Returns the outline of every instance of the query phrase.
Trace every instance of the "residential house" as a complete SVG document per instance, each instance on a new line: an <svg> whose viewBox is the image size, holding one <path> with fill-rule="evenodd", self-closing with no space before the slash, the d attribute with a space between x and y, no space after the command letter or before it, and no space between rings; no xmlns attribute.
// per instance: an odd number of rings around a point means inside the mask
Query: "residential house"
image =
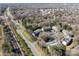
<svg viewBox="0 0 79 59"><path fill-rule="evenodd" d="M56 26L52 26L52 29L55 31L53 32L58 32L58 28Z"/></svg>
<svg viewBox="0 0 79 59"><path fill-rule="evenodd" d="M49 26L48 27L44 27L43 26L42 31L51 31L53 29Z"/></svg>
<svg viewBox="0 0 79 59"><path fill-rule="evenodd" d="M32 34L34 36L39 36L40 32L42 32L42 30L40 29L35 30Z"/></svg>
<svg viewBox="0 0 79 59"><path fill-rule="evenodd" d="M62 44L67 46L68 45L72 42L72 38L69 36L67 36L63 39Z"/></svg>

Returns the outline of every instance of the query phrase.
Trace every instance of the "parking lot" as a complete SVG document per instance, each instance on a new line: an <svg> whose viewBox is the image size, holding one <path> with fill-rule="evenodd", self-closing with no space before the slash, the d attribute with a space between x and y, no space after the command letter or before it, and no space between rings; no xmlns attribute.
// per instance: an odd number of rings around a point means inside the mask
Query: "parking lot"
<svg viewBox="0 0 79 59"><path fill-rule="evenodd" d="M16 38L13 34L9 26L4 26L4 35L5 33L7 43L10 45L12 49L11 50L13 56L21 56L21 54L20 47L19 47L17 42L16 39Z"/></svg>

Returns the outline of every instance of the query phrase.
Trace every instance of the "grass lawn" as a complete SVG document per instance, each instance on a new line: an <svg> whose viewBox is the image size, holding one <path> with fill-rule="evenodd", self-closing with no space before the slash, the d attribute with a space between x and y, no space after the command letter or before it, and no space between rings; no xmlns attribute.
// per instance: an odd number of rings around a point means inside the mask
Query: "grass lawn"
<svg viewBox="0 0 79 59"><path fill-rule="evenodd" d="M33 41L33 39L31 38L33 38L29 33L25 31L24 34L32 43Z"/></svg>
<svg viewBox="0 0 79 59"><path fill-rule="evenodd" d="M2 38L0 38L0 56L4 55L3 54L2 48L2 44L1 41L2 43Z"/></svg>
<svg viewBox="0 0 79 59"><path fill-rule="evenodd" d="M4 40L2 36L2 31L3 33L2 28L1 26L0 29L0 56L4 55L3 54L3 51L2 46L4 42Z"/></svg>

